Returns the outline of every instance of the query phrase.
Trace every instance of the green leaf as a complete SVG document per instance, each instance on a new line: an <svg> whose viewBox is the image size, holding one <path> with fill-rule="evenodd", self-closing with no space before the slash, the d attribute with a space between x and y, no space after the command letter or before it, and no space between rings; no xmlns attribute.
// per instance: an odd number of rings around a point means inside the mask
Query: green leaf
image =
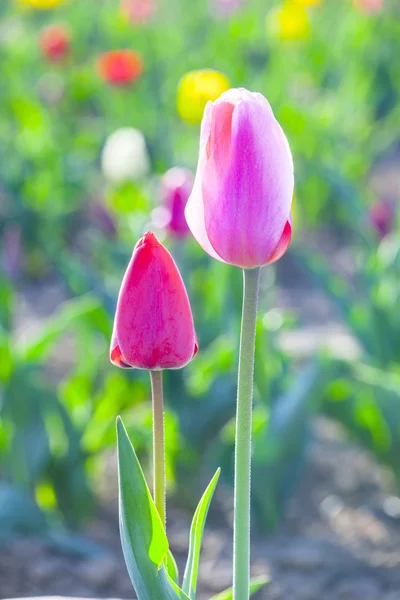
<svg viewBox="0 0 400 600"><path fill-rule="evenodd" d="M171 551L169 549L166 561L166 565L168 573L171 578L174 582L175 584L179 584L179 573L177 565L173 555Z"/></svg>
<svg viewBox="0 0 400 600"><path fill-rule="evenodd" d="M252 579L250 583L250 593L251 595L255 593L264 587L269 581L268 577L264 576L260 576L260 577ZM233 590L234 589L230 588L212 597L210 600L233 600Z"/></svg>
<svg viewBox="0 0 400 600"><path fill-rule="evenodd" d="M189 552L183 582L182 588L185 593L190 596L190 600L195 600L196 596L197 577L201 546L202 536L210 504L220 473L220 469L218 469L203 495L195 512L191 527Z"/></svg>
<svg viewBox="0 0 400 600"><path fill-rule="evenodd" d="M120 418L117 418L117 425L119 478L120 531L123 551L128 571L133 585L139 600L189 600L170 578L163 564L168 553L169 547L167 538L161 521L152 499L137 457Z"/></svg>
<svg viewBox="0 0 400 600"><path fill-rule="evenodd" d="M89 294L80 297L65 301L61 307L55 315L51 317L40 333L32 340L25 342L17 347L17 351L20 357L24 360L36 362L44 359L52 349L55 343L65 332L78 325L86 322L99 329L103 332L104 328L100 322L104 312L98 300Z"/></svg>

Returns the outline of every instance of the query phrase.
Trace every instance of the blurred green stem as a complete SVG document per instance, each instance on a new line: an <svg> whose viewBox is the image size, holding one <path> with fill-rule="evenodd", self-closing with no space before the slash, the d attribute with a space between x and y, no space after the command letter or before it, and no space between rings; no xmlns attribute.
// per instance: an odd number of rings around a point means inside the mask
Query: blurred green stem
<svg viewBox="0 0 400 600"><path fill-rule="evenodd" d="M153 424L153 492L155 504L164 527L166 524L166 517L165 510L166 502L165 459L164 436L164 420L163 397L163 392L162 371L150 371L152 392Z"/></svg>
<svg viewBox="0 0 400 600"><path fill-rule="evenodd" d="M251 442L254 362L256 327L256 320L258 300L260 268L243 270L244 278L244 284L238 379L236 426L235 461L234 519L234 565L233 600L248 600L250 593L250 493L251 469Z"/></svg>

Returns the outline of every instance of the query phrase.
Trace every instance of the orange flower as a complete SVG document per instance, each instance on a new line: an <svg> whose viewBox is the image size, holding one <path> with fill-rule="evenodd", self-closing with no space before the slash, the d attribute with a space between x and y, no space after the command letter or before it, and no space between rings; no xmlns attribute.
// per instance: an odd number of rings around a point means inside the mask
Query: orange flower
<svg viewBox="0 0 400 600"><path fill-rule="evenodd" d="M143 60L139 54L131 50L117 50L103 53L98 59L97 65L100 76L107 82L113 85L119 86L128 85L137 79L143 73Z"/></svg>
<svg viewBox="0 0 400 600"><path fill-rule="evenodd" d="M44 29L40 34L38 42L44 57L53 62L59 62L68 54L70 47L70 34L66 27L62 25L52 25Z"/></svg>

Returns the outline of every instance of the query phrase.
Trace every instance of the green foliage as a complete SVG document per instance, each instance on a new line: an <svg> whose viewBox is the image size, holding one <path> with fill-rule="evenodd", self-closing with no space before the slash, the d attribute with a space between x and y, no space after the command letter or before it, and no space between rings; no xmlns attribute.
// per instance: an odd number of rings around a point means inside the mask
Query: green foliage
<svg viewBox="0 0 400 600"><path fill-rule="evenodd" d="M209 506L219 478L220 470L217 471L203 495L195 512L192 523L190 533L190 537L189 552L182 587L185 593L189 596L191 600L196 600L197 577L200 555L202 536L204 527L208 512Z"/></svg>
<svg viewBox="0 0 400 600"><path fill-rule="evenodd" d="M189 599L170 578L164 564L167 558L169 545L163 526L149 491L140 465L121 420L117 419L120 511L120 531L125 560L131 580L139 600L151 600L155 598L163 600Z"/></svg>

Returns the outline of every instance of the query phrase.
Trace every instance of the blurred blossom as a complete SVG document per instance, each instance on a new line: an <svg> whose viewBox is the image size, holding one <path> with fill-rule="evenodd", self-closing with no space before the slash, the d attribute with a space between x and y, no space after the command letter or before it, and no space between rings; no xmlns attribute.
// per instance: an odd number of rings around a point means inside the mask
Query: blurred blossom
<svg viewBox="0 0 400 600"><path fill-rule="evenodd" d="M359 10L368 14L375 14L381 11L383 7L384 0L353 0L355 5Z"/></svg>
<svg viewBox="0 0 400 600"><path fill-rule="evenodd" d="M303 6L308 7L317 5L321 3L323 1L321 0L292 0L296 3Z"/></svg>
<svg viewBox="0 0 400 600"><path fill-rule="evenodd" d="M6 227L3 234L3 265L6 272L10 278L14 278L18 276L21 269L22 257L21 228L17 225L11 225Z"/></svg>
<svg viewBox="0 0 400 600"><path fill-rule="evenodd" d="M38 93L40 97L46 104L51 105L57 104L63 97L65 92L65 86L64 79L57 73L52 72L48 72L43 75L37 82L37 87Z"/></svg>
<svg viewBox="0 0 400 600"><path fill-rule="evenodd" d="M283 41L295 41L306 40L309 38L311 29L307 11L303 5L297 3L293 0L289 0L282 5L271 10L267 15L266 25L268 34Z"/></svg>
<svg viewBox="0 0 400 600"><path fill-rule="evenodd" d="M391 232L396 215L395 207L392 203L386 200L381 200L373 204L370 209L369 216L372 225L380 238L383 238Z"/></svg>
<svg viewBox="0 0 400 600"><path fill-rule="evenodd" d="M108 208L105 203L99 200L93 200L90 205L90 213L93 218L100 226L103 231L108 237L112 238L116 237L117 231L116 224L112 214Z"/></svg>
<svg viewBox="0 0 400 600"><path fill-rule="evenodd" d="M39 36L39 46L45 58L53 62L58 62L66 57L70 49L70 32L66 27L60 24L56 24L48 27L41 32Z"/></svg>
<svg viewBox="0 0 400 600"><path fill-rule="evenodd" d="M291 208L294 186L293 162L288 142L266 99L260 93L252 93L244 89L230 89L214 102L207 105L201 126L199 158L194 186L186 208L186 218L193 235L205 251L218 260L243 268L253 268L269 264L279 259L286 251L291 240Z"/></svg>
<svg viewBox="0 0 400 600"><path fill-rule="evenodd" d="M64 2L64 0L18 0L19 2L20 3L38 9L49 9L57 6Z"/></svg>
<svg viewBox="0 0 400 600"><path fill-rule="evenodd" d="M139 78L143 71L143 62L142 58L137 52L130 50L118 50L106 52L99 56L97 63L99 73L103 80L113 85L120 86L128 85Z"/></svg>
<svg viewBox="0 0 400 600"><path fill-rule="evenodd" d="M189 72L182 77L178 84L177 99L177 106L178 112L182 119L188 122L196 124L200 123L203 115L204 109L208 101L214 101L225 91L230 88L230 83L227 77L223 73L213 70L200 70Z"/></svg>
<svg viewBox="0 0 400 600"><path fill-rule="evenodd" d="M134 181L139 180L146 176L150 170L150 160L144 136L139 130L129 127L125 127L117 130L108 137L104 146L101 157L101 165L103 174L106 180L113 184L120 184L129 181Z"/></svg>
<svg viewBox="0 0 400 600"><path fill-rule="evenodd" d="M245 0L210 0L211 4L211 8L212 12L217 14L223 17L227 17L233 14L238 11L243 4Z"/></svg>
<svg viewBox="0 0 400 600"><path fill-rule="evenodd" d="M128 18L131 23L139 24L146 23L153 15L155 11L155 0L121 0L121 9L124 15Z"/></svg>
<svg viewBox="0 0 400 600"><path fill-rule="evenodd" d="M168 219L166 223L166 228L172 236L181 237L186 236L190 231L186 219L184 211L194 183L194 175L190 170L179 167L174 167L166 172L162 179L162 191L163 203L168 212Z"/></svg>

